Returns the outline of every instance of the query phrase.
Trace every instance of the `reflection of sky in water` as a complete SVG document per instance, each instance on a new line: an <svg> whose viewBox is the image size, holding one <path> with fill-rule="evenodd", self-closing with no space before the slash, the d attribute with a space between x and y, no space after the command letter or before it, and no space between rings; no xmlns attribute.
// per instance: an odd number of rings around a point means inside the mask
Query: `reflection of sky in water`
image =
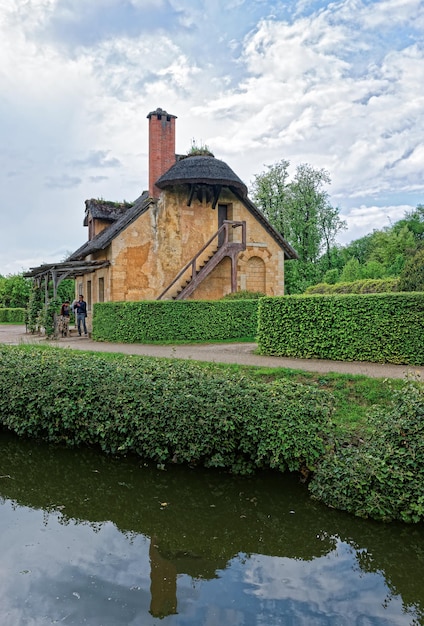
<svg viewBox="0 0 424 626"><path fill-rule="evenodd" d="M96 527L85 524L58 524L59 515L48 515L23 507L12 508L9 502L0 506L0 626L35 626L52 623L99 626L171 624L175 626L274 626L280 624L286 626L346 626L350 625L367 626L408 626L412 623L411 616L403 614L401 599L393 596L387 605L389 592L382 576L362 572L357 565L354 549L340 541L328 555L308 561L259 555L236 557L212 580L194 580L186 574L180 574L177 581L178 613L158 620L149 614L150 600L150 584L149 539L141 535L127 536L118 531L112 523L104 523Z"/></svg>

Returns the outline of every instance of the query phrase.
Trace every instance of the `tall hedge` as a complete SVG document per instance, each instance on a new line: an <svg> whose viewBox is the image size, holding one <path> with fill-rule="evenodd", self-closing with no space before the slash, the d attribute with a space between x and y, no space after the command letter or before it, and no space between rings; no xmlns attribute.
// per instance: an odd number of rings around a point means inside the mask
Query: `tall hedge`
<svg viewBox="0 0 424 626"><path fill-rule="evenodd" d="M318 358L348 361L352 360L401 364L424 365L424 293L393 293L389 294L314 296L292 296L273 298L264 298L259 301L258 340L258 349L261 354L305 358Z"/></svg>
<svg viewBox="0 0 424 626"><path fill-rule="evenodd" d="M249 339L253 341L256 335L258 300L222 300L220 301L155 301L100 303L94 304L93 321L93 339L100 341L131 343L138 343L176 341L217 341Z"/></svg>
<svg viewBox="0 0 424 626"><path fill-rule="evenodd" d="M20 324L25 323L26 311L24 308L0 308L0 323L5 323Z"/></svg>
<svg viewBox="0 0 424 626"><path fill-rule="evenodd" d="M292 382L261 383L241 376L219 373L191 362L131 356L113 359L94 354L84 355L60 349L0 345L0 424L19 434L68 445L98 445L108 453L135 453L145 459L161 463L174 462L227 468L235 472L250 472L257 468L270 468L296 470L305 465L312 467L323 454L333 405L331 396L324 391Z"/></svg>

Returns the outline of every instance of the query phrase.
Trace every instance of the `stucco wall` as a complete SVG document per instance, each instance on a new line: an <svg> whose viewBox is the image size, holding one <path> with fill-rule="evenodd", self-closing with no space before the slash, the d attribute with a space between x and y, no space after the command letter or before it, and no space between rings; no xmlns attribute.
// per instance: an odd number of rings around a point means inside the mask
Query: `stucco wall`
<svg viewBox="0 0 424 626"><path fill-rule="evenodd" d="M212 210L211 204L194 199L187 207L188 192L186 187L179 187L162 193L157 203L150 206L149 210L140 216L114 239L107 250L93 258L109 258L111 266L84 277L83 281L86 292L87 280L91 280L92 303L99 301L99 278L103 278L105 301L131 301L155 299L202 247L218 229L218 209ZM263 291L269 295L282 295L284 291L284 253L260 222L256 220L247 208L228 190L223 190L218 203L227 205L228 219L246 222L247 249L239 255L237 262L237 290ZM231 260L225 257L189 298L194 299L218 299L231 292ZM232 241L241 241L241 227L231 231ZM177 291L176 287L167 295L171 296Z"/></svg>

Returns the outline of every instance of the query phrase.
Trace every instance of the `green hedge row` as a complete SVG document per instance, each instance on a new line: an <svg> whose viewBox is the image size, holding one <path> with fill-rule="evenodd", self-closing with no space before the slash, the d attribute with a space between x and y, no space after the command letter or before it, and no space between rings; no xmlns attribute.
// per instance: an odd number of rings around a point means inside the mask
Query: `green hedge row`
<svg viewBox="0 0 424 626"><path fill-rule="evenodd" d="M348 294L352 293L356 294L363 293L386 293L399 291L399 278L387 278L385 279L365 279L348 282L342 282L333 284L321 283L308 287L305 292L306 295L315 294Z"/></svg>
<svg viewBox="0 0 424 626"><path fill-rule="evenodd" d="M261 383L238 376L218 373L190 362L131 356L110 359L100 355L84 355L59 349L22 346L0 346L0 424L18 434L42 439L52 443L97 445L109 453L136 453L144 459L162 463L175 462L227 468L235 472L248 473L260 467L294 471L305 465L312 467L323 454L333 404L331 396L324 391L292 382Z"/></svg>
<svg viewBox="0 0 424 626"><path fill-rule="evenodd" d="M94 340L129 343L139 343L177 341L219 341L248 339L254 340L257 327L258 300L223 300L219 301L155 301L100 303L94 304L93 319L93 335Z"/></svg>
<svg viewBox="0 0 424 626"><path fill-rule="evenodd" d="M394 392L391 406L382 408L378 407L367 416L367 428L356 441L337 440L323 457L309 486L311 493L329 506L347 511L361 517L368 517L385 521L398 520L415 523L424 521L424 384L409 379L402 389Z"/></svg>
<svg viewBox="0 0 424 626"><path fill-rule="evenodd" d="M18 324L25 323L26 315L26 309L22 308L0 308L0 323L11 323Z"/></svg>
<svg viewBox="0 0 424 626"><path fill-rule="evenodd" d="M318 296L290 296L275 298L264 298L259 301L258 347L260 354L306 358L317 358L350 361L351 360L419 365L424 365L424 293L412 293Z"/></svg>

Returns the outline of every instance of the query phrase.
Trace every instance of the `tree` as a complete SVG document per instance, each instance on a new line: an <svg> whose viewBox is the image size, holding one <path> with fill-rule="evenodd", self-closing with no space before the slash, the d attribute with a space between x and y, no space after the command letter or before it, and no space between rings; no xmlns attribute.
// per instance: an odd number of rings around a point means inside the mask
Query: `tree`
<svg viewBox="0 0 424 626"><path fill-rule="evenodd" d="M288 216L287 211L289 192L288 179L289 175L288 173L289 161L282 160L271 166L267 166L267 171L255 176L253 182L251 191L252 197L255 203L269 221L283 237L288 238Z"/></svg>
<svg viewBox="0 0 424 626"><path fill-rule="evenodd" d="M352 282L358 280L362 278L361 271L361 267L359 261L353 256L347 263L344 268L340 276L340 282Z"/></svg>
<svg viewBox="0 0 424 626"><path fill-rule="evenodd" d="M399 285L399 289L402 291L424 291L424 248L421 248L406 262L403 270L400 276Z"/></svg>
<svg viewBox="0 0 424 626"><path fill-rule="evenodd" d="M31 287L31 281L23 276L22 274L17 274L15 275L10 275L0 278L0 306L7 308L26 308L29 298Z"/></svg>
<svg viewBox="0 0 424 626"><path fill-rule="evenodd" d="M319 273L323 274L326 270L331 269L331 250L338 232L347 226L340 218L337 208L332 207L324 187L332 181L326 169L316 169L308 164L301 164L297 167L293 180L289 181L288 173L289 161L283 160L272 166L268 166L266 171L256 176L251 191L253 200L270 222L295 249L300 260L287 264L286 285L288 293L302 292L309 284L313 284ZM327 265L318 270L317 264L324 251Z"/></svg>

